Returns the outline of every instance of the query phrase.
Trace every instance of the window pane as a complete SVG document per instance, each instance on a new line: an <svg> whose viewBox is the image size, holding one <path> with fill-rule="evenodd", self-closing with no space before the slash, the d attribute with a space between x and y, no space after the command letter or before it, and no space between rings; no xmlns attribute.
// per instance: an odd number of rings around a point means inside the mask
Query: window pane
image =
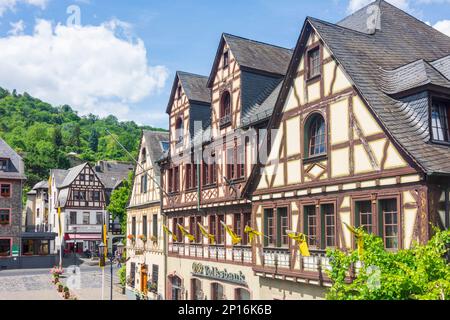
<svg viewBox="0 0 450 320"><path fill-rule="evenodd" d="M368 233L372 233L373 231L373 217L372 210L371 201L359 201L361 202L356 202L356 218L358 219L359 216L359 222L357 219L357 223L356 223L358 227L363 227L366 232Z"/></svg>
<svg viewBox="0 0 450 320"><path fill-rule="evenodd" d="M336 245L335 240L336 235L335 230L335 220L334 205L332 204L327 204L329 205L324 205L322 206L323 214L325 222L325 245L328 247L333 247Z"/></svg>
<svg viewBox="0 0 450 320"><path fill-rule="evenodd" d="M309 134L308 132L309 140L309 156L315 156L320 155L326 153L326 140L325 123L323 118L319 115L315 115L310 121L309 128Z"/></svg>
<svg viewBox="0 0 450 320"><path fill-rule="evenodd" d="M398 223L397 200L395 199L391 199L389 200L383 200L379 203L381 203L381 207L383 219L383 234L385 242L386 249L398 249L398 226L397 221Z"/></svg>
<svg viewBox="0 0 450 320"><path fill-rule="evenodd" d="M0 239L0 256L10 256L11 252L10 244L11 246L11 244L9 239Z"/></svg>
<svg viewBox="0 0 450 320"><path fill-rule="evenodd" d="M308 244L311 246L316 246L318 245L317 236L317 217L316 210L315 206L305 206L304 208L305 222L305 233L307 234L308 238Z"/></svg>

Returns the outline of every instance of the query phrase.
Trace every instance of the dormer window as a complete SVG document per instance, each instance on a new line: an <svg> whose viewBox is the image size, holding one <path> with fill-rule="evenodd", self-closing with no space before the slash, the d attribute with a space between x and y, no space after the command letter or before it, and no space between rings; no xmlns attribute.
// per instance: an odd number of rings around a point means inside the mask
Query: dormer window
<svg viewBox="0 0 450 320"><path fill-rule="evenodd" d="M227 68L229 65L229 53L227 50L225 53L224 51L223 58L223 68Z"/></svg>
<svg viewBox="0 0 450 320"><path fill-rule="evenodd" d="M308 52L308 79L311 79L317 77L321 75L321 71L320 52L320 47L316 47Z"/></svg>
<svg viewBox="0 0 450 320"><path fill-rule="evenodd" d="M222 95L221 102L221 113L220 111L221 117L220 122L220 126L227 126L231 124L231 97L229 92L225 91Z"/></svg>
<svg viewBox="0 0 450 320"><path fill-rule="evenodd" d="M179 117L176 122L176 142L177 144L181 144L183 142L184 136L183 123L183 119L180 117Z"/></svg>
<svg viewBox="0 0 450 320"><path fill-rule="evenodd" d="M7 171L8 167L8 159L0 159L0 171Z"/></svg>
<svg viewBox="0 0 450 320"><path fill-rule="evenodd" d="M432 140L437 142L441 142L450 143L450 102L448 101L435 100L432 104L431 115Z"/></svg>

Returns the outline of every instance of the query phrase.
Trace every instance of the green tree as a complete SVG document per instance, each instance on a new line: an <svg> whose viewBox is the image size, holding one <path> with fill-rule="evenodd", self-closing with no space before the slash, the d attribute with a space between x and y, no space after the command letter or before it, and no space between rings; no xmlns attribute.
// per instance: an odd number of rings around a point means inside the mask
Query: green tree
<svg viewBox="0 0 450 320"><path fill-rule="evenodd" d="M126 210L128 203L132 190L132 184L133 174L134 173L130 172L128 179L124 180L121 187L113 191L110 198L110 203L108 207L107 206L107 211L113 215L113 219L119 218L122 230L125 232L127 228L127 210Z"/></svg>
<svg viewBox="0 0 450 320"><path fill-rule="evenodd" d="M363 234L364 248L361 258L356 250L347 254L339 250L331 250L327 253L331 260L331 271L328 272L333 284L327 294L327 299L334 300L450 300L450 265L445 256L448 252L450 241L450 230L442 231L435 228L435 236L425 245L416 244L410 249L393 252L386 251L382 239L373 235ZM355 279L348 284L348 272L352 266L356 266L360 259L360 268Z"/></svg>
<svg viewBox="0 0 450 320"><path fill-rule="evenodd" d="M60 126L56 126L53 131L53 142L56 148L63 146L63 139L62 135L61 128Z"/></svg>
<svg viewBox="0 0 450 320"><path fill-rule="evenodd" d="M94 152L96 152L98 151L99 135L96 129L92 129L91 133L89 137L89 145L90 149Z"/></svg>

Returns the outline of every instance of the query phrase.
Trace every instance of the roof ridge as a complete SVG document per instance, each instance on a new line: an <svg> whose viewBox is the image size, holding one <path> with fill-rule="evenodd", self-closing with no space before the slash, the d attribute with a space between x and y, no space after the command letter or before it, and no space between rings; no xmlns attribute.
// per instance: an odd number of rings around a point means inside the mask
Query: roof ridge
<svg viewBox="0 0 450 320"><path fill-rule="evenodd" d="M208 78L208 76L198 74L184 71L177 70L179 71L176 71L177 74L181 74L185 75L198 77L201 78Z"/></svg>
<svg viewBox="0 0 450 320"><path fill-rule="evenodd" d="M264 45L289 51L293 52L295 50L284 47L283 47L279 45L272 44L265 42L239 36L228 33L223 33L224 38L226 36L227 36L239 39L246 41L252 42L252 43Z"/></svg>
<svg viewBox="0 0 450 320"><path fill-rule="evenodd" d="M330 22L317 18L309 16L307 16L307 20L310 20L324 24L325 24L331 27L335 27L349 31L359 35L360 35L370 36L374 34L369 34L365 32L360 31L346 27Z"/></svg>

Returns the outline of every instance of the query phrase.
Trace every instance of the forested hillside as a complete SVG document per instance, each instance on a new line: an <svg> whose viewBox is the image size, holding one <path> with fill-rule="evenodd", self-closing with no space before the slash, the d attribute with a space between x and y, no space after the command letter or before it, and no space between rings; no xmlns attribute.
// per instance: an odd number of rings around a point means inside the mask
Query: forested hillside
<svg viewBox="0 0 450 320"><path fill-rule="evenodd" d="M102 119L92 114L80 117L69 105L55 107L38 99L31 97L28 93L18 94L14 91L12 93L0 88L0 136L10 145L23 156L25 163L28 180L26 185L29 187L40 181L48 178L49 169L56 168L66 169L70 166L68 153L75 153L84 161L93 162L99 160L130 160L122 150L106 132L106 128L129 150L135 155L139 146L139 142L142 129L161 130L146 126L142 128L133 122L119 122L117 118L112 115Z"/></svg>

